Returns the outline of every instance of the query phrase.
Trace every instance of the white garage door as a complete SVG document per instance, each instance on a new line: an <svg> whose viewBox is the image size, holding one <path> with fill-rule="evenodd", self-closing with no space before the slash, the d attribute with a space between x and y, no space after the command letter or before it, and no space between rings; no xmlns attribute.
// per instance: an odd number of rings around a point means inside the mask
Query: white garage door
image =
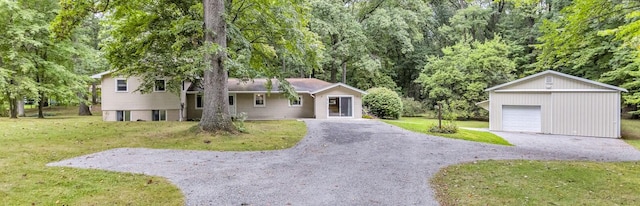
<svg viewBox="0 0 640 206"><path fill-rule="evenodd" d="M541 132L541 106L524 106L506 105L502 105L502 120L503 131L533 132Z"/></svg>

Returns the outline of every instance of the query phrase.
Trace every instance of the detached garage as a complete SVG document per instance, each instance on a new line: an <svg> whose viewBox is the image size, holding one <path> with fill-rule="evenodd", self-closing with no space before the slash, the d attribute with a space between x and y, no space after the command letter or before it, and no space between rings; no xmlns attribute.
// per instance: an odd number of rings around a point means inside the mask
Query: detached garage
<svg viewBox="0 0 640 206"><path fill-rule="evenodd" d="M620 138L620 92L627 92L626 89L597 82L549 70L484 90L489 92L489 100L477 104L490 111L490 130L497 131L507 131L586 136Z"/></svg>

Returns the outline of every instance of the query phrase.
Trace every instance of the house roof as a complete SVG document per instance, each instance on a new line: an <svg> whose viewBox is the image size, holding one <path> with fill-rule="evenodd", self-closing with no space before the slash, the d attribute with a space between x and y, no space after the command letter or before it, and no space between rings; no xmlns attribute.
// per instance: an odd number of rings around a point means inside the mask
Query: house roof
<svg viewBox="0 0 640 206"><path fill-rule="evenodd" d="M343 87L366 95L366 92L343 83L331 83L321 80L313 78L286 78L285 80L289 82L296 92L301 93L306 93L315 94L337 87ZM279 93L279 81L276 79L272 79L272 87L269 92L266 87L267 79L263 78L258 78L251 80L245 80L234 78L228 78L228 91L232 93L245 93L264 92ZM197 85L193 85L187 90L192 91L201 91L202 89Z"/></svg>
<svg viewBox="0 0 640 206"><path fill-rule="evenodd" d="M320 89L312 92L310 93L314 94L322 92L336 87L344 87L348 89L353 90L360 93L365 94L367 94L368 93L364 91L348 85L343 83L335 83L331 85Z"/></svg>
<svg viewBox="0 0 640 206"><path fill-rule="evenodd" d="M250 80L245 80L233 78L229 78L228 83L228 88L230 92L268 92L266 85L268 79L261 78ZM303 92L312 93L312 92L332 85L331 83L323 81L318 79L312 78L287 78L286 81L288 81L295 91L299 92ZM272 87L270 91L275 93L279 92L278 88L281 83L276 79L272 79Z"/></svg>
<svg viewBox="0 0 640 206"><path fill-rule="evenodd" d="M101 79L102 77L103 76L107 74L109 74L113 72L112 70L108 71L107 71L92 75L91 78L96 79Z"/></svg>
<svg viewBox="0 0 640 206"><path fill-rule="evenodd" d="M555 71L549 70L542 72L527 76L526 77L509 82L492 87L485 90L486 91L492 91L505 87L523 82L532 79L548 74L551 74L556 75L575 80L587 83L614 90L626 92L628 91L626 89L610 85L594 81L587 79L574 76Z"/></svg>

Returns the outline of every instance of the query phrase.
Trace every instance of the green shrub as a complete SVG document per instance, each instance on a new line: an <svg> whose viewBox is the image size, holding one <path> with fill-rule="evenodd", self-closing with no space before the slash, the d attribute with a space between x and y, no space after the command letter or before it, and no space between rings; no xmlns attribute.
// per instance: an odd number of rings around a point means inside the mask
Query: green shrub
<svg viewBox="0 0 640 206"><path fill-rule="evenodd" d="M398 119L402 112L402 103L401 99L397 93L387 88L372 88L367 91L368 93L363 98L363 104L368 110L372 114L380 118L387 119Z"/></svg>
<svg viewBox="0 0 640 206"><path fill-rule="evenodd" d="M236 128L239 132L245 133L248 132L248 131L244 123L248 117L248 114L244 112L239 112L234 119L233 123Z"/></svg>
<svg viewBox="0 0 640 206"><path fill-rule="evenodd" d="M402 103L403 109L402 116L407 117L415 117L420 116L426 112L426 110L421 102L417 101L412 98L408 97L410 98L402 98Z"/></svg>
<svg viewBox="0 0 640 206"><path fill-rule="evenodd" d="M446 123L443 123L441 128L436 124L434 124L430 127L429 132L434 133L455 134L458 130L458 128L456 124L448 122L444 122Z"/></svg>

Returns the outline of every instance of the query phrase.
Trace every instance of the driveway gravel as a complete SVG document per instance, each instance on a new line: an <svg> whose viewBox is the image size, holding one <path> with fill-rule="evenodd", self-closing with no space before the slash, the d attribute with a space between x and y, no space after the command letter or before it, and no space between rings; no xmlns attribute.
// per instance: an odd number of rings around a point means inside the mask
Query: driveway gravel
<svg viewBox="0 0 640 206"><path fill-rule="evenodd" d="M497 133L517 146L511 147L494 145L430 136L412 132L374 120L305 120L308 130L306 137L296 146L287 150L251 152L220 152L133 148L119 148L52 163L47 166L57 166L98 169L121 172L130 172L165 177L178 186L185 195L187 205L402 205L437 205L428 181L440 168L448 165L478 160L493 159L593 160L598 161L623 161L640 160L640 152L619 139L610 139L510 133Z"/></svg>

